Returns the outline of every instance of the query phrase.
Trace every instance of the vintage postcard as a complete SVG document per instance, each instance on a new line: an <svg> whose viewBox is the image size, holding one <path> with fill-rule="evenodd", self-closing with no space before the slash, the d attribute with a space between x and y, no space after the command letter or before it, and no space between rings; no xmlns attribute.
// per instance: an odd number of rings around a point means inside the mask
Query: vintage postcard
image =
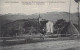
<svg viewBox="0 0 80 50"><path fill-rule="evenodd" d="M80 12L80 0L0 0L0 50L80 50L80 14L79 16Z"/></svg>

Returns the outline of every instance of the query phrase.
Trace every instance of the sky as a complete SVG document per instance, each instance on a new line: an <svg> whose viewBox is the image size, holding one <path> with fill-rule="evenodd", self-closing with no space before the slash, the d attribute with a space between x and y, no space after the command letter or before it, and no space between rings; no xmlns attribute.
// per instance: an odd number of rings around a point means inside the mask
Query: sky
<svg viewBox="0 0 80 50"><path fill-rule="evenodd" d="M69 8L70 0L0 0L0 14L6 14L11 13L12 14L16 14L20 13L30 15L31 14L40 13L53 12L69 12ZM70 13L74 13L78 11L77 10L78 4L73 0L71 0L71 4Z"/></svg>

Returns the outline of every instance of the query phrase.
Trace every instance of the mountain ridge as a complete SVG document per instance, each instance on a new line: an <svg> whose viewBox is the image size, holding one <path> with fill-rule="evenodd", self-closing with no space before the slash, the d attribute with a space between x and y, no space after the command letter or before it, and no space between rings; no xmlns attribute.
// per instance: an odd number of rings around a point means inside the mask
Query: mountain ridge
<svg viewBox="0 0 80 50"><path fill-rule="evenodd" d="M46 12L48 13L44 13L38 14L39 13L35 14L28 15L24 14L9 14L11 13L2 15L0 13L0 22L1 20L0 24L1 22L6 23L8 22L6 21L10 21L10 22L22 19L34 18L38 18L40 14L40 18L41 16L44 20L45 19L53 21L57 21L59 19L66 19L64 20L69 21L69 13L67 12ZM71 16L70 19L72 22L77 24L78 16L77 18L77 13L71 13L70 16Z"/></svg>

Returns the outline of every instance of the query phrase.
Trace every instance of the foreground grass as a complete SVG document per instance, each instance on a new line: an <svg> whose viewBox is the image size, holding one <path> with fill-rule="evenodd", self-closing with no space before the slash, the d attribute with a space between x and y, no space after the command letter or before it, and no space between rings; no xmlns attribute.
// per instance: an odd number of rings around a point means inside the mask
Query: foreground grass
<svg viewBox="0 0 80 50"><path fill-rule="evenodd" d="M11 40L6 40L5 42L5 40L1 42L0 41L0 46L7 46L18 45L23 44L36 43L41 42L54 41L58 41L71 40L75 40L76 38L64 37L59 37L55 38L47 37L43 39L42 39L38 37L36 38L28 38L21 40L17 39ZM14 40L15 40L15 41L14 42Z"/></svg>
<svg viewBox="0 0 80 50"><path fill-rule="evenodd" d="M63 41L53 41L41 42L35 43L23 44L11 46L0 47L0 50L65 50L63 49L67 50L65 49L77 48L77 46L79 50L80 44L80 40L65 40Z"/></svg>

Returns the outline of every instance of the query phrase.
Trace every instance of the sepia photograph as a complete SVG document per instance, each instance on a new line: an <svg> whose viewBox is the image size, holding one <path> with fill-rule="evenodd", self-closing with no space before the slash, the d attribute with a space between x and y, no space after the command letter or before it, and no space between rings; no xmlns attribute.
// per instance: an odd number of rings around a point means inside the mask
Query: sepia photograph
<svg viewBox="0 0 80 50"><path fill-rule="evenodd" d="M0 50L80 50L80 0L0 0Z"/></svg>

